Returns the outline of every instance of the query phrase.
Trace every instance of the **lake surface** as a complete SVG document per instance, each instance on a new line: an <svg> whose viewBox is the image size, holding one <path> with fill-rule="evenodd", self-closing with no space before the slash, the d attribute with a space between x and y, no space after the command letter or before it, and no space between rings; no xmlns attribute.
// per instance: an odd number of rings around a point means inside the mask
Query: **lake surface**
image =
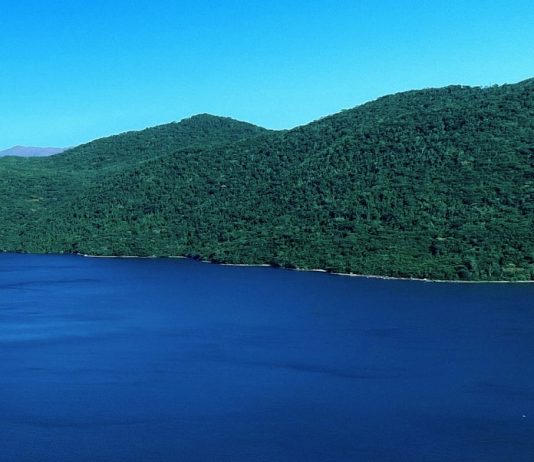
<svg viewBox="0 0 534 462"><path fill-rule="evenodd" d="M218 266L185 260L119 259L94 259L70 256L2 255L0 262L0 460L21 462L106 461L259 461L278 462L407 461L532 462L534 458L534 284L449 284L365 279L263 268Z"/></svg>

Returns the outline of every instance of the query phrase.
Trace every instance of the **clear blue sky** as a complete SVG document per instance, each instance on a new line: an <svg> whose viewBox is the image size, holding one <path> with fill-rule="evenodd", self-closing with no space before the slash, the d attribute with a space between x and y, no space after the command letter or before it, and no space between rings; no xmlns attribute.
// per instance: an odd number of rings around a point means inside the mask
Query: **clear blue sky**
<svg viewBox="0 0 534 462"><path fill-rule="evenodd" d="M123 0L2 0L0 16L0 149L16 144L68 146L127 130L138 129L206 112L245 120L271 128L288 128L386 94L409 89L457 84L482 85L519 81L534 76L534 0L442 0L359 0L256 1L234 0L203 1Z"/></svg>

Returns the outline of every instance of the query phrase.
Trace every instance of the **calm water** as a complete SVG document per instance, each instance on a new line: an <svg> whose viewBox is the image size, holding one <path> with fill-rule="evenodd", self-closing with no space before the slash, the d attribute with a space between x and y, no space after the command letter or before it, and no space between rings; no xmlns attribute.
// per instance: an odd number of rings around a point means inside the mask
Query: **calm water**
<svg viewBox="0 0 534 462"><path fill-rule="evenodd" d="M534 458L534 285L464 285L372 280L261 268L226 267L181 260L86 259L81 257L0 255L0 460L21 462L106 461L267 461L271 462L358 461L429 461L532 462Z"/></svg>

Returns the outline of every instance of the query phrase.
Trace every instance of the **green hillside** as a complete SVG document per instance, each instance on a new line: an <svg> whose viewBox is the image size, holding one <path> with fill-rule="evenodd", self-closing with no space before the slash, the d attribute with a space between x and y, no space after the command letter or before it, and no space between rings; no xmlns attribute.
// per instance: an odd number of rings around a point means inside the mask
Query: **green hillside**
<svg viewBox="0 0 534 462"><path fill-rule="evenodd" d="M124 171L149 159L170 154L186 147L205 147L217 144L229 143L270 131L253 125L227 118L204 115L199 115L176 123L172 123L136 132L130 132L97 140L66 151L62 154L47 158L0 158L0 195L4 200L0 201L0 219L3 225L0 229L0 249L26 251L26 243L23 239L23 229L35 235L38 229L36 222L46 216L59 216L66 213L67 202L83 194L84 190L92 185L107 181L107 177L114 172ZM58 236L52 231L56 224L52 224L32 240L31 246L38 245L40 250L44 249L43 244Z"/></svg>
<svg viewBox="0 0 534 462"><path fill-rule="evenodd" d="M120 170L146 160L172 153L184 148L191 147L207 148L211 146L230 143L264 133L269 131L251 124L234 120L230 118L220 117L203 114L182 120L178 123L171 123L135 132L130 132L93 141L47 159L46 164L56 170L61 169L66 171L83 169L85 174L100 174L104 169L106 174L111 170Z"/></svg>
<svg viewBox="0 0 534 462"><path fill-rule="evenodd" d="M219 262L242 263L268 263L287 267L322 268L332 271L393 276L472 280L534 280L534 79L512 85L478 88L456 86L394 94L289 131L275 132L227 119L203 115L177 123L99 140L47 159L0 159L0 192L4 198L0 206L0 250L32 252L70 252L107 255L186 255Z"/></svg>

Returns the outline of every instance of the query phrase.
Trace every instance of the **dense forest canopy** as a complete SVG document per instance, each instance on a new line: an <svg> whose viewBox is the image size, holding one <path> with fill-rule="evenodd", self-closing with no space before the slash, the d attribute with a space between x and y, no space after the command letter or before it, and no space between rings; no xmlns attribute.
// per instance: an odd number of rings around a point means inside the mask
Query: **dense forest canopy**
<svg viewBox="0 0 534 462"><path fill-rule="evenodd" d="M185 255L217 262L242 263L266 263L286 267L321 268L337 272L457 280L534 280L534 78L517 84L480 88L459 86L398 93L287 131L271 131L227 118L201 115L175 123L94 141L49 158L0 158L0 250L24 252L64 252L103 255Z"/></svg>

